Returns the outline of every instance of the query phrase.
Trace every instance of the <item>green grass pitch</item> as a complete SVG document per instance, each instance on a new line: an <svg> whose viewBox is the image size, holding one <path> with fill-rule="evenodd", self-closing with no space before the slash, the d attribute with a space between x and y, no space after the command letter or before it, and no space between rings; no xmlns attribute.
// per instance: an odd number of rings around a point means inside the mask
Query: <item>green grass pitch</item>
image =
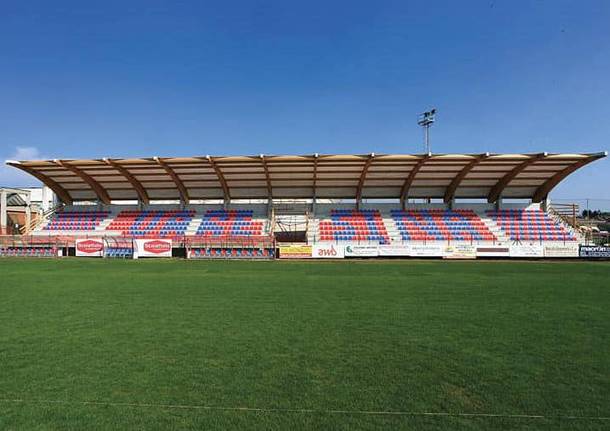
<svg viewBox="0 0 610 431"><path fill-rule="evenodd" d="M250 262L160 260L120 261L75 259L53 260L0 259L0 430L101 430L222 429L273 430L308 429L482 429L608 429L610 412L610 263L597 262L453 262L431 261Z"/></svg>

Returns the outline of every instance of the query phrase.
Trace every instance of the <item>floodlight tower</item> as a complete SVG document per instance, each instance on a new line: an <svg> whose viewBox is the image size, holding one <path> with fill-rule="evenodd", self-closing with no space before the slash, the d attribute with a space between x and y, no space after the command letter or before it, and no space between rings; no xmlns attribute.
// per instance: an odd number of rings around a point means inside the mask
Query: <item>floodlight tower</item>
<svg viewBox="0 0 610 431"><path fill-rule="evenodd" d="M418 124L423 128L424 132L424 150L427 155L431 153L430 141L429 136L429 130L435 120L436 109L434 108L429 111L427 111L419 115Z"/></svg>

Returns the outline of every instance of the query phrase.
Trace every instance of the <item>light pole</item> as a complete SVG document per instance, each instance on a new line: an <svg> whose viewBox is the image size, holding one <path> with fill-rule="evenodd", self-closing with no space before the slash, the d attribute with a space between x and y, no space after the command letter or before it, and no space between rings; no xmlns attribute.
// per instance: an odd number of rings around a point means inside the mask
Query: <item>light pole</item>
<svg viewBox="0 0 610 431"><path fill-rule="evenodd" d="M424 132L424 150L426 154L431 154L431 149L429 135L429 130L431 126L435 120L436 109L434 108L429 111L427 111L419 115L418 124L423 128Z"/></svg>

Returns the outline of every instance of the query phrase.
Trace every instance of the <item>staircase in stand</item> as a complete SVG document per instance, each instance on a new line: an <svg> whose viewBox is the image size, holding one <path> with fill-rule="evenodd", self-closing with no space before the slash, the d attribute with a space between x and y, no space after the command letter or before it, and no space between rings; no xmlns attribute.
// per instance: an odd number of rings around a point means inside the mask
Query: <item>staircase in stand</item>
<svg viewBox="0 0 610 431"><path fill-rule="evenodd" d="M488 228L495 236L498 242L502 242L505 243L510 241L506 234L504 232L494 221L483 212L478 212L477 214Z"/></svg>
<svg viewBox="0 0 610 431"><path fill-rule="evenodd" d="M580 212L578 204L574 204L552 203L549 207L547 213L557 222L561 224L569 231L574 234L576 238L578 238L579 242L583 242L585 240L581 230L581 226L578 220L578 216Z"/></svg>
<svg viewBox="0 0 610 431"><path fill-rule="evenodd" d="M24 225L20 227L19 232L23 235L27 235L36 230L41 228L48 223L49 219L53 214L64 206L63 204L59 204L55 206L36 216L33 214L29 225Z"/></svg>

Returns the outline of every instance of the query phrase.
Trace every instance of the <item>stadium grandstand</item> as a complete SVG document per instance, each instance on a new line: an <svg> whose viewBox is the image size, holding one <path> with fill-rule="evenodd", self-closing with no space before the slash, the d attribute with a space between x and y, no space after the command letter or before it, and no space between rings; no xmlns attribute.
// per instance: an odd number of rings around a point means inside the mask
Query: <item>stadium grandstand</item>
<svg viewBox="0 0 610 431"><path fill-rule="evenodd" d="M608 154L494 154L361 155L341 155L189 157L64 160L6 161L9 165L32 175L55 193L59 205L28 223L21 235L2 235L0 255L53 256L66 255L118 257L178 256L192 258L251 258L366 257L383 256L468 258L485 257L577 257L579 245L585 242L577 226L553 208L548 195L563 180L573 172Z"/></svg>

